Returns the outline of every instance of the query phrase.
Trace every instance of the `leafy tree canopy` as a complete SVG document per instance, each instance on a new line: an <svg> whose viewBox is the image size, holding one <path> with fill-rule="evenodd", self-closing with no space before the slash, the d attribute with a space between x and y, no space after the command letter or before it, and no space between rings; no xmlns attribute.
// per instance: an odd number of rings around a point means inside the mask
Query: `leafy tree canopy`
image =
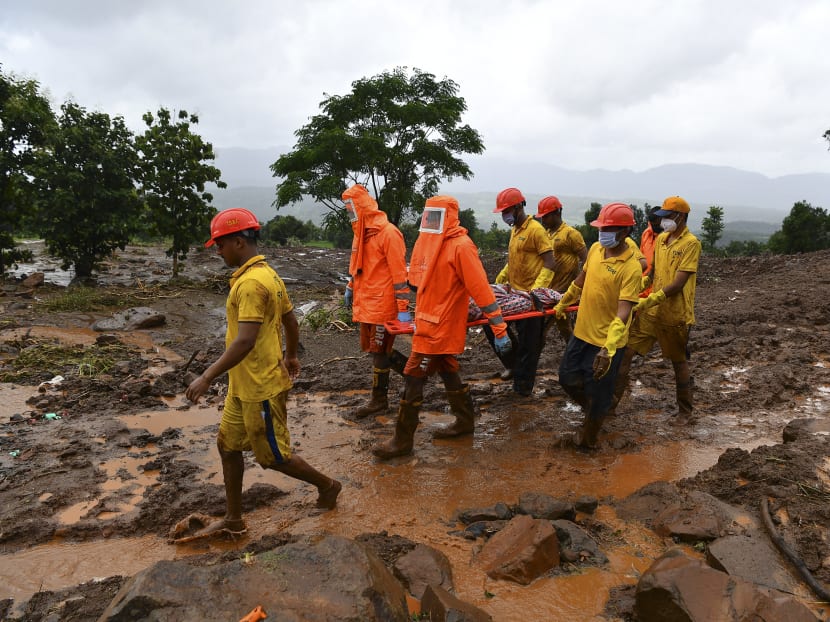
<svg viewBox="0 0 830 622"><path fill-rule="evenodd" d="M704 249L709 252L714 252L717 243L723 233L724 227L723 218L724 212L723 208L714 205L709 207L707 215L702 222L702 237L701 241Z"/></svg>
<svg viewBox="0 0 830 622"><path fill-rule="evenodd" d="M24 254L16 249L14 234L20 231L27 215L31 214L33 202L31 176L35 150L45 144L56 125L54 115L47 99L40 92L39 84L32 80L22 80L3 73L0 65L0 277L4 273L7 266L15 262L26 258Z"/></svg>
<svg viewBox="0 0 830 622"><path fill-rule="evenodd" d="M54 146L38 151L34 168L38 197L38 226L50 253L63 260L64 270L74 264L76 278L89 277L96 264L117 248L123 249L136 229L142 203L137 194L135 185L138 161L131 134L120 115L113 118L102 112L89 113L76 103L67 102L61 108Z"/></svg>
<svg viewBox="0 0 830 622"><path fill-rule="evenodd" d="M204 190L206 183L211 182L223 189L227 185L220 180L220 170L208 163L215 159L212 145L191 131L191 126L198 124L198 117L181 109L177 115L178 121L173 123L171 112L165 108L160 108L155 117L149 111L142 116L148 130L136 138L136 147L140 154L140 177L148 209L147 220L151 234L172 238L171 246L166 249L167 256L173 256L173 275L178 275L179 260L185 258L191 245L202 241L216 210L211 206L212 194Z"/></svg>
<svg viewBox="0 0 830 622"><path fill-rule="evenodd" d="M458 95L459 86L450 79L437 80L431 73L399 67L370 78L363 78L352 83L352 91L344 96L327 95L320 105L322 112L295 133L297 143L292 151L283 155L271 166L274 176L281 178L274 203L277 208L293 203L308 195L327 206L333 214L342 210L341 194L348 185L359 183L367 187L394 224L398 225L407 217L420 215L427 197L436 194L440 180L459 176L468 180L472 175L470 168L457 154L482 153L484 148L479 132L460 121L466 109L465 100Z"/></svg>
<svg viewBox="0 0 830 622"><path fill-rule="evenodd" d="M789 215L783 219L782 229L774 233L770 238L768 246L772 252L787 254L809 252L830 248L830 215L820 207L814 207L805 200L794 204Z"/></svg>

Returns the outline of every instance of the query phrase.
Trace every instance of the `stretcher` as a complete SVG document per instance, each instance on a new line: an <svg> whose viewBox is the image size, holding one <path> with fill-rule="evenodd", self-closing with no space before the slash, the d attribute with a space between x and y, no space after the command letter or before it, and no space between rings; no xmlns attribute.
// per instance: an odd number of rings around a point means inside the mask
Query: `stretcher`
<svg viewBox="0 0 830 622"><path fill-rule="evenodd" d="M412 334L414 331L414 322L402 322L395 320L384 323L384 326L389 333L394 335L401 334ZM539 311L528 311L503 317L506 322L539 317L554 316L554 308L552 307ZM489 323L488 318L482 317L483 318L467 322L467 328L482 325ZM566 312L573 312L578 310L578 305L574 305L566 308Z"/></svg>

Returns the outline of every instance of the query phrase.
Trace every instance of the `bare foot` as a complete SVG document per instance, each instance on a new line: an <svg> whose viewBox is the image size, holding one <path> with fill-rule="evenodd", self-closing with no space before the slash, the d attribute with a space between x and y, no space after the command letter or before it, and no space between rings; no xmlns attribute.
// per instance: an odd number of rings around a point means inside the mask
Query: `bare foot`
<svg viewBox="0 0 830 622"><path fill-rule="evenodd" d="M332 509L336 506L337 498L342 488L342 486L340 482L336 480L332 480L332 484L324 490L318 489L318 497L316 505L319 507L327 509Z"/></svg>
<svg viewBox="0 0 830 622"><path fill-rule="evenodd" d="M171 531L169 543L174 544L179 544L216 537L239 537L248 531L242 519L232 520L225 519L211 520L203 514L193 514L177 524Z"/></svg>

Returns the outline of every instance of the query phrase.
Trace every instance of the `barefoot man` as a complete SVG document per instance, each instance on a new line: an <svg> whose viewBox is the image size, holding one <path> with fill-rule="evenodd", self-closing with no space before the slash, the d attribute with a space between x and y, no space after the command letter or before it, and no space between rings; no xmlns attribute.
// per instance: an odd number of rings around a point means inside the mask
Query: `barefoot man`
<svg viewBox="0 0 830 622"><path fill-rule="evenodd" d="M231 289L226 303L227 327L224 353L187 387L185 396L195 404L218 376L228 371L229 384L216 444L221 458L226 495L226 514L222 520L211 524L195 535L201 537L222 533L238 534L247 531L242 517L243 451L252 451L261 467L275 470L316 486L318 490L317 506L330 509L335 506L342 484L317 471L300 457L292 454L287 421L286 400L288 392L301 369L297 354L299 332L297 319L283 282L257 250L259 224L251 211L233 207L216 215L211 222L211 237L206 246L215 246L227 266L237 268L230 279ZM285 352L283 356L281 332L285 329Z"/></svg>

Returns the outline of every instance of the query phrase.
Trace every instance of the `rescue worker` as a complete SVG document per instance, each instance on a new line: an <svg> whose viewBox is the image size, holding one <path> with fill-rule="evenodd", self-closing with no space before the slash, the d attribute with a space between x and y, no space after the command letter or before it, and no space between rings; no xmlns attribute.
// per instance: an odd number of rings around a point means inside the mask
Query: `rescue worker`
<svg viewBox="0 0 830 622"><path fill-rule="evenodd" d="M638 299L642 269L634 249L626 241L635 223L632 209L624 203L611 203L604 206L591 225L599 229L599 241L593 244L588 253L583 269L554 308L557 317L567 316L566 308L578 300L580 305L573 336L568 343L559 368L559 382L565 392L581 406L585 414L581 429L571 441L585 448L596 447L601 426L611 404L614 390L614 381L626 348L631 312Z"/></svg>
<svg viewBox="0 0 830 622"><path fill-rule="evenodd" d="M364 186L357 184L343 192L342 196L354 233L349 269L350 279L344 295L344 306L351 308L353 321L360 323L360 340L361 350L372 354L373 372L371 400L354 412L355 417L362 418L386 413L388 409L388 394L391 354L395 337L385 329L384 323L396 319L403 322L411 322L411 315L408 310L409 290L407 283L406 250L403 235L396 226L389 222L385 213L379 209L377 203Z"/></svg>
<svg viewBox="0 0 830 622"><path fill-rule="evenodd" d="M548 287L560 293L564 293L579 273L580 269L586 258L588 251L583 236L578 230L564 222L562 218L562 204L556 196L547 196L538 202L536 219L540 221L545 228L553 246L554 270L554 275ZM570 319L553 317L549 320L545 330L546 335L551 323L555 324L566 344L572 334L572 327Z"/></svg>
<svg viewBox="0 0 830 622"><path fill-rule="evenodd" d="M536 220L525 213L526 200L518 188L507 188L497 195L494 213L500 213L503 221L511 228L507 263L496 278L496 284L507 284L514 290L529 291L538 287L548 287L554 277L554 261L553 244L544 227ZM545 318L540 316L511 322L517 336L515 347L509 356L499 357L507 371L501 375L503 379L513 378L513 391L522 396L532 395L538 363L544 341ZM493 331L484 327L488 340L493 346Z"/></svg>
<svg viewBox="0 0 830 622"><path fill-rule="evenodd" d="M505 323L475 246L459 222L457 200L449 196L435 196L427 199L421 221L420 232L413 249L410 263L409 282L416 293L415 312L415 328L412 340L412 349L404 370L405 389L400 404L393 438L375 447L373 453L382 459L411 454L423 399L423 388L428 377L438 372L444 384L448 401L455 418L451 424L435 431L434 436L440 438L473 434L475 412L469 386L461 381L457 355L463 352L466 340L468 307L470 296L484 313L495 335L494 346L501 355L507 354L511 346Z"/></svg>
<svg viewBox="0 0 830 622"><path fill-rule="evenodd" d="M240 208L231 208L221 212L212 219L207 247L215 246L227 266L235 268L230 281L231 287L226 304L227 322L224 353L189 384L184 395L195 404L217 378L227 371L228 386L217 439L226 493L226 513L223 519L207 526L190 539L224 533L239 534L247 531L242 516L242 495L244 466L243 451L253 451L257 462L264 468L275 470L315 486L318 490L317 505L329 509L334 507L342 485L338 481L320 473L292 451L287 422L286 398L293 381L299 374L300 365L297 355L299 336L298 322L283 282L257 250L259 223L250 211ZM285 332L284 355L282 334L283 328Z"/></svg>
<svg viewBox="0 0 830 622"><path fill-rule="evenodd" d="M694 307L696 276L702 245L686 226L690 208L688 202L678 196L665 198L660 210L654 213L661 218L662 232L656 238L654 250L654 272L653 291L636 306L637 315L631 329L629 347L622 361L614 397L614 407L619 402L627 388L631 363L635 354L646 355L656 340L660 346L663 357L670 360L673 365L678 413L674 422L681 424L694 422L692 380L688 361L689 355L688 344L690 328L695 324Z"/></svg>
<svg viewBox="0 0 830 622"><path fill-rule="evenodd" d="M655 214L660 208L654 207L648 211L648 225L641 235L640 244L639 248L645 258L647 263L643 279L641 297L647 296L652 292L651 284L653 277L653 268L654 246L657 235L662 232L662 227L660 226L661 218Z"/></svg>

